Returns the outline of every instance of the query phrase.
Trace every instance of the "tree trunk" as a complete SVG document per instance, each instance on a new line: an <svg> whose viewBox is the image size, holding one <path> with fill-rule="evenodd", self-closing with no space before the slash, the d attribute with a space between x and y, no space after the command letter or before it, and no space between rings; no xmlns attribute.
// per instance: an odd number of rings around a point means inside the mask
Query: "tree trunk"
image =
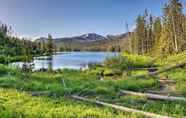
<svg viewBox="0 0 186 118"><path fill-rule="evenodd" d="M149 73L149 76L153 76L158 74L172 70L180 67L186 66L186 60L182 60L184 61L179 62L176 64L166 68L162 69L159 70L155 72Z"/></svg>
<svg viewBox="0 0 186 118"><path fill-rule="evenodd" d="M113 108L117 110L119 110L125 112L134 113L141 114L147 117L152 118L172 118L168 116L163 116L156 114L148 112L146 112L138 110L125 107L116 105L103 102L95 100L93 100L82 97L74 95L70 96L74 99L82 101L91 103L107 107Z"/></svg>
<svg viewBox="0 0 186 118"><path fill-rule="evenodd" d="M158 100L173 101L181 101L186 102L186 98L180 97L166 96L154 94L149 93L145 93L135 92L122 90L121 93L129 95L139 96L148 98L149 99Z"/></svg>

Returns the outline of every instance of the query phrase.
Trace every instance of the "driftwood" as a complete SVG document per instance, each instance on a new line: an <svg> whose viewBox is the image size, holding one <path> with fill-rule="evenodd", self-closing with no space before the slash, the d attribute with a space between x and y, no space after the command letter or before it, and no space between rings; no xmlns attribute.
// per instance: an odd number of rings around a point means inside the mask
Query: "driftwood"
<svg viewBox="0 0 186 118"><path fill-rule="evenodd" d="M167 95L167 92L162 91L150 90L145 90L148 92L153 94L166 95Z"/></svg>
<svg viewBox="0 0 186 118"><path fill-rule="evenodd" d="M158 82L163 83L171 84L175 84L177 82L175 80L167 79L159 79Z"/></svg>
<svg viewBox="0 0 186 118"><path fill-rule="evenodd" d="M162 69L158 70L159 71L149 73L149 77L150 76L158 75L158 74L166 72L174 69L186 66L186 60L179 62L176 64Z"/></svg>
<svg viewBox="0 0 186 118"><path fill-rule="evenodd" d="M74 95L71 96L71 97L76 100L78 100L91 103L107 107L113 108L117 110L124 111L122 112L134 113L141 114L147 117L152 118L172 118L168 116L164 116L148 112L146 112L130 108L122 106L111 104L95 100L93 100L86 98Z"/></svg>
<svg viewBox="0 0 186 118"><path fill-rule="evenodd" d="M122 90L121 93L123 94L132 95L145 97L149 99L158 100L174 101L181 101L186 102L186 98L180 97L167 96L154 94L149 93L145 93L135 92Z"/></svg>
<svg viewBox="0 0 186 118"><path fill-rule="evenodd" d="M37 91L33 92L27 92L33 96L51 96L53 94L51 92L47 91Z"/></svg>
<svg viewBox="0 0 186 118"><path fill-rule="evenodd" d="M62 95L59 94L54 92L46 91L35 91L33 92L26 92L28 93L32 96L37 96L35 97L41 96L54 97L58 97Z"/></svg>
<svg viewBox="0 0 186 118"><path fill-rule="evenodd" d="M150 67L144 68L146 67L142 68L144 67L140 68L141 67L137 68L132 68L129 70L149 70L153 69L158 70L160 68L158 67Z"/></svg>

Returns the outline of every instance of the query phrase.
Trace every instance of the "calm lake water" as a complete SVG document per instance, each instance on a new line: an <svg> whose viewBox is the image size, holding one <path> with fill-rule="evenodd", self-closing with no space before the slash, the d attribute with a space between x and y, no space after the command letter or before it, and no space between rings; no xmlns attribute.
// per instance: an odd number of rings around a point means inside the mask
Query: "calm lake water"
<svg viewBox="0 0 186 118"><path fill-rule="evenodd" d="M34 58L33 62L32 62L34 66L34 70L44 69L42 68L48 69L49 67L53 69L53 70L60 69L65 69L63 68L70 69L87 69L88 67L88 65L96 63L102 63L105 59L113 56L117 56L118 54L119 53L107 52L60 52L62 53L58 53L52 56L52 58L44 57L40 57ZM12 64L20 67L23 65L23 62L17 62Z"/></svg>

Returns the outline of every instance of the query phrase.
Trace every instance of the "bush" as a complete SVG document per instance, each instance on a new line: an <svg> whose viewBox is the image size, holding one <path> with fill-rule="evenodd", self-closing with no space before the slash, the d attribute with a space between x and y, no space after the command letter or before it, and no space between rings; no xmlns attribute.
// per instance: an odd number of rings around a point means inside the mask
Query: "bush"
<svg viewBox="0 0 186 118"><path fill-rule="evenodd" d="M156 66L158 65L154 64L154 58L153 58L149 56L141 55L131 54L125 53L120 54L125 58L131 62L129 63L133 65L130 66L137 68L142 68Z"/></svg>
<svg viewBox="0 0 186 118"><path fill-rule="evenodd" d="M126 58L125 58L122 56L114 56L116 57L112 57L107 59L106 60L104 63L106 67L108 67L112 68L116 71L121 70L122 71L130 69L130 68L132 64L132 62Z"/></svg>
<svg viewBox="0 0 186 118"><path fill-rule="evenodd" d="M0 55L0 63L7 63L20 61L24 61L26 57L24 56L16 56L12 57L3 55Z"/></svg>
<svg viewBox="0 0 186 118"><path fill-rule="evenodd" d="M186 52L182 52L184 53L175 54L167 56L166 57L157 59L155 63L157 63L159 65L164 66L176 63L177 62L181 61L186 59Z"/></svg>
<svg viewBox="0 0 186 118"><path fill-rule="evenodd" d="M145 68L154 67L156 66L153 62L154 59L153 58L148 56L134 55L129 54L125 53L122 53L121 55L106 59L106 61L104 63L106 67L112 69L112 72L115 74L120 74L120 76L123 72L124 71L129 71L135 68ZM109 71L111 72L110 69Z"/></svg>

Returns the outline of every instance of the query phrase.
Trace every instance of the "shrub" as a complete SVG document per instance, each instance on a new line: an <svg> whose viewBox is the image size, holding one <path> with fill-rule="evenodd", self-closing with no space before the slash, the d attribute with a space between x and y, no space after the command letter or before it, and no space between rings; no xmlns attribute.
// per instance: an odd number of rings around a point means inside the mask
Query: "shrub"
<svg viewBox="0 0 186 118"><path fill-rule="evenodd" d="M126 53L122 53L121 55L128 60L129 60L132 67L141 68L149 67L156 66L154 63L154 58L153 58L149 56L142 55L130 54Z"/></svg>
<svg viewBox="0 0 186 118"><path fill-rule="evenodd" d="M122 71L130 69L130 68L132 64L132 62L126 58L125 58L122 56L117 56L113 57L106 59L105 63L104 61L105 66L111 68L116 72Z"/></svg>
<svg viewBox="0 0 186 118"><path fill-rule="evenodd" d="M152 57L148 56L135 55L124 53L121 54L121 55L106 59L106 62L105 60L104 65L108 68L112 69L112 73L120 75L125 71L128 71L126 72L133 70L135 68L145 68L158 66L153 63L154 62ZM109 71L111 72L110 69Z"/></svg>

